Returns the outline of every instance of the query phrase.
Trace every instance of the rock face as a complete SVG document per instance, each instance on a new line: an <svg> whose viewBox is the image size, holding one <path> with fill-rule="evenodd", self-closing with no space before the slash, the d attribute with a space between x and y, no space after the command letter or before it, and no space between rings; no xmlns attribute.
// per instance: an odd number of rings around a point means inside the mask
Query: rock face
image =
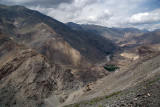
<svg viewBox="0 0 160 107"><path fill-rule="evenodd" d="M89 61L93 63L97 61L100 61L104 59L108 53L112 53L116 50L116 46L109 40L101 36L99 36L92 34L84 32L80 32L71 30L69 27L62 23L56 20L42 14L36 11L30 10L24 7L20 6L1 6L0 9L0 19L2 32L6 34L11 36L14 39L20 43L26 44L31 48L38 49L34 47L40 46L38 47L42 49L42 43L46 42L47 39L53 38L55 39L60 38L64 40L66 42L74 49L80 52L82 56L86 57ZM71 62L75 62L73 61L68 61Z"/></svg>
<svg viewBox="0 0 160 107"><path fill-rule="evenodd" d="M104 76L106 74L101 72L92 70L91 69L85 70L77 70L76 73L73 73L72 69L71 69L64 67L63 68L52 61L50 61L43 55L32 49L30 49L20 44L15 43L14 41L7 37L1 34L0 35L0 106L11 106L15 107L20 106L38 106L43 105L44 99L48 98L55 95L55 94L60 96L57 98L61 98L62 95L63 97L62 91L68 95L74 90L78 89L80 87L78 86L83 86ZM91 77L85 80L85 76L89 76ZM61 103L61 99L60 102L58 103Z"/></svg>
<svg viewBox="0 0 160 107"><path fill-rule="evenodd" d="M26 105L30 106L31 105L36 106L41 104L43 99L47 97L56 90L58 89L57 84L56 76L58 73L63 71L62 69L55 64L50 64L50 62L42 55L31 49L29 49L25 47L15 43L5 36L1 35L0 36L0 84L1 82L0 89L0 105L3 106L21 106L26 104Z"/></svg>

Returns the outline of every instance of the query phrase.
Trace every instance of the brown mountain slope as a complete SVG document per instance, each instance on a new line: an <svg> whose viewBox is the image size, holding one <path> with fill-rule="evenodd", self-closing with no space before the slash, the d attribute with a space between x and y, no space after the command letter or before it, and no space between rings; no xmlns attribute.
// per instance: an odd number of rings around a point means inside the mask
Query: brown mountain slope
<svg viewBox="0 0 160 107"><path fill-rule="evenodd" d="M21 28L21 29L17 31L14 27L13 30L9 27L4 27L6 26L16 26L16 24L14 25L8 23L10 22L6 22L0 26L3 32L5 31L4 28L6 28L7 32L11 30L11 34L6 34L8 35L17 42L18 42L25 45L29 47L37 50L51 60L63 65L67 65L73 67L81 67L79 66L86 68L86 67L90 67L90 65L87 61L77 50L73 48L62 38L50 27L47 25L43 23L39 23L39 24L33 26L32 28L28 27ZM17 33L18 37L16 36L15 38L15 36ZM16 32L16 34L15 33L13 32ZM8 28L9 30L7 30Z"/></svg>
<svg viewBox="0 0 160 107"><path fill-rule="evenodd" d="M105 72L101 71L93 70L89 69L83 70L69 69L65 67L61 67L54 63L50 61L44 56L35 51L15 42L9 38L1 34L0 35L0 106L5 107L10 106L14 107L21 106L38 106L43 105L44 99L51 97L56 95L56 99L55 101L59 103L62 103L73 90L76 90L93 81L95 81L99 78L102 78L105 74ZM66 97L64 99L64 92ZM57 104L56 102L55 105Z"/></svg>
<svg viewBox="0 0 160 107"><path fill-rule="evenodd" d="M147 33L139 36L127 39L124 40L118 43L120 46L125 47L133 47L142 45L151 44L160 44L160 40L159 42L160 38L160 31L155 31L153 32Z"/></svg>
<svg viewBox="0 0 160 107"><path fill-rule="evenodd" d="M143 106L145 105L148 106L159 105L159 101L158 100L155 96L159 97L159 93L153 92L155 91L159 91L160 89L157 84L159 84L160 72L160 49L158 44L155 51L150 52L147 49L144 49L144 47L140 47L141 50L146 50L144 51L145 53L141 53L140 57L132 62L133 63L128 63L119 70L118 70L111 74L96 82L98 84L93 84L88 87L95 87L93 88L89 88L92 89L76 97L69 101L64 103L64 105L71 103L80 102L72 105L70 107L78 105L81 107L86 107L91 106L96 107L100 105L101 104L106 107L109 106L120 106L121 103L125 106L136 106L136 104ZM148 92L151 94L151 98L154 98L154 100L149 99L145 100L148 96ZM158 87L154 89L150 88L146 89L146 84L149 84L150 87ZM139 95L141 96L138 95L138 98L136 97L137 95L135 94L141 94ZM134 89L130 92L129 89L133 89L132 88ZM131 102L130 101L134 102L130 104L127 104ZM135 98L136 102L132 100ZM120 102L122 99L124 103ZM122 93L124 93L119 95L118 94L122 92ZM117 94L118 98L115 98ZM147 101L151 101L152 102L145 102ZM150 83L154 83L155 84L150 84ZM129 98L130 99L125 99L125 98ZM126 90L128 90L128 94L127 92ZM144 93L142 92L140 91L144 91ZM153 47L155 47L154 44ZM143 96L147 96L147 97L146 97ZM96 99L91 99L94 98ZM143 98L145 99L140 99Z"/></svg>
<svg viewBox="0 0 160 107"><path fill-rule="evenodd" d="M116 107L138 107L136 106L143 107L159 107L160 103L159 104L160 94L160 86L159 88L160 82L160 76L156 76L154 77L149 79L135 86L129 88L122 91L118 91L114 93L101 97L97 97L93 99L86 101L81 102L76 104L69 105L64 107L73 107L77 106L82 107Z"/></svg>
<svg viewBox="0 0 160 107"><path fill-rule="evenodd" d="M160 38L160 31L155 31L157 32L151 32L143 35L135 38L135 40L136 40L138 44L160 44L160 40L159 42Z"/></svg>
<svg viewBox="0 0 160 107"><path fill-rule="evenodd" d="M104 37L84 32L79 32L71 30L69 27L62 23L56 20L42 14L36 11L31 10L21 6L0 6L0 16L2 25L7 25L9 26L2 27L2 31L6 34L10 34L13 38L19 42L26 44L31 44L29 43L33 42L35 43L30 47L33 48L32 46L37 45L41 46L39 44L50 38L55 38L55 35L59 35L59 37L63 38L69 45L78 51L82 54L82 56L86 57L89 61L94 62L100 61L104 59L108 53L112 53L116 50L116 46L109 40L104 38ZM39 41L31 41L34 39L38 39ZM40 41L39 38L40 38L42 39ZM33 36L37 35L36 36L36 37Z"/></svg>
<svg viewBox="0 0 160 107"><path fill-rule="evenodd" d="M8 38L2 35L0 35L0 59L1 57L0 64L0 100L0 105L3 106L21 106L25 104L27 106L33 105L34 106L41 103L43 99L44 98L45 98L52 93L58 88L57 85L56 76L60 71L62 72L63 70L54 64L55 65L51 65L50 62L45 59L45 57L30 49L25 48L25 47L15 43Z"/></svg>
<svg viewBox="0 0 160 107"><path fill-rule="evenodd" d="M40 23L38 24L31 28L33 29L27 28L22 29L19 31L19 35L23 36L21 37L29 36L25 38L18 38L17 41L19 41L27 46L39 51L41 53L51 60L62 65L65 65L73 67L80 67L85 68L90 67L90 65L87 61L77 50L73 48L62 38L50 27L47 25L43 23ZM27 32L24 30L31 30ZM27 34L30 33L32 34Z"/></svg>
<svg viewBox="0 0 160 107"><path fill-rule="evenodd" d="M97 36L100 35L113 41L116 42L120 40L122 40L126 38L135 37L137 35L141 35L150 31L146 30L142 30L135 28L110 28L103 26L88 24L78 24L71 22L66 23L67 27L68 26L72 29L78 31L84 31L89 32L93 34L96 34Z"/></svg>

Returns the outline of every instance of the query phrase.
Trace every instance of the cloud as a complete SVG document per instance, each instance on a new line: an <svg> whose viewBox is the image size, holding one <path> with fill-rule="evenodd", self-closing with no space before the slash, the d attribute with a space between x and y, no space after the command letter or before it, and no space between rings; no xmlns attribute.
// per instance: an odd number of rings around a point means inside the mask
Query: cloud
<svg viewBox="0 0 160 107"><path fill-rule="evenodd" d="M160 9L159 9L149 12L140 13L132 15L133 16L129 19L128 19L130 23L137 24L144 24L155 23L160 21Z"/></svg>
<svg viewBox="0 0 160 107"><path fill-rule="evenodd" d="M160 23L156 24L154 24L154 25L147 28L150 30L160 29Z"/></svg>
<svg viewBox="0 0 160 107"><path fill-rule="evenodd" d="M72 21L78 23L83 24L81 23L86 23L95 24L100 23L98 24L105 23L102 21L105 21L109 19L109 16L110 18L112 14L110 10L105 8L104 6L103 9L100 3L99 5L100 1L101 0L75 0L73 3L69 4L64 4L64 3L59 5L58 7L54 8L45 8L40 6L34 7L36 6L32 6L29 8L40 11L45 14L61 21L65 23L68 22Z"/></svg>
<svg viewBox="0 0 160 107"><path fill-rule="evenodd" d="M36 6L47 7L51 7L64 3L71 3L75 0L0 0L0 3L4 4L13 5L19 5L32 6Z"/></svg>
<svg viewBox="0 0 160 107"><path fill-rule="evenodd" d="M160 0L44 0L0 0L1 5L2 4L7 4L11 5L15 4L22 5L26 6L31 9L40 11L41 12L64 23L69 22L73 22L81 24L86 24L84 23L101 25L109 27L138 27L140 28L145 27L149 29L147 24L152 25L156 24L159 22L160 14L159 16L160 10L159 4L160 6Z"/></svg>

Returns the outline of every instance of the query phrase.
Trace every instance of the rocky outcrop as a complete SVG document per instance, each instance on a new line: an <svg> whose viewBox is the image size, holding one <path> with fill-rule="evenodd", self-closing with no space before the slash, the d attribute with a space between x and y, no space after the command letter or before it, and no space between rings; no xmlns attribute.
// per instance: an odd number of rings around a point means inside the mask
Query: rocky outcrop
<svg viewBox="0 0 160 107"><path fill-rule="evenodd" d="M57 82L55 78L55 76L60 69L59 67L54 64L52 65L51 66L50 62L45 59L45 57L35 51L34 50L25 48L25 47L15 43L5 36L1 35L0 36L0 54L1 52L0 59L1 57L0 64L0 84L1 82L0 89L0 97L1 101L0 102L1 106L21 106L25 104L30 105L36 105L42 103L42 99L46 97L56 89L57 89L57 85L56 87Z"/></svg>
<svg viewBox="0 0 160 107"><path fill-rule="evenodd" d="M64 66L62 67L58 65L54 62L49 60L43 55L32 49L27 48L27 47L20 44L16 43L8 37L3 35L4 34L0 34L0 106L11 106L15 107L20 106L37 106L44 105L44 99L46 99L52 96L57 95L58 95L59 103L63 102L61 99L62 97L64 101L68 97L63 98L64 94L63 95L64 92L67 97L73 90L75 90L79 89L80 85L82 87L87 84L91 82L95 81L99 78L102 78L105 74L106 76L105 72L102 72L97 70L87 69L89 70L81 69L71 69ZM87 77L89 79L83 79Z"/></svg>

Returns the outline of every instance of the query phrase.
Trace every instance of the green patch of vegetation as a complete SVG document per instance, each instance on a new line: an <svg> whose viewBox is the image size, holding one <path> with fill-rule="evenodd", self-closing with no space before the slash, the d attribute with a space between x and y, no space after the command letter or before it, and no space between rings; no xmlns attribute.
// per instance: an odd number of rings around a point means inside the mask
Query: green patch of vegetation
<svg viewBox="0 0 160 107"><path fill-rule="evenodd" d="M120 68L117 66L117 65L105 65L104 67L107 71L112 72L117 71L115 70Z"/></svg>
<svg viewBox="0 0 160 107"><path fill-rule="evenodd" d="M100 104L99 107L103 107L104 106Z"/></svg>
<svg viewBox="0 0 160 107"><path fill-rule="evenodd" d="M116 91L118 92L115 92L111 94L110 95L105 97L105 99L119 94L120 93L122 92L120 91Z"/></svg>
<svg viewBox="0 0 160 107"><path fill-rule="evenodd" d="M79 107L79 104L76 104L75 107Z"/></svg>
<svg viewBox="0 0 160 107"><path fill-rule="evenodd" d="M33 31L33 27L32 29L30 28L25 28L20 31L25 34L28 33L32 32Z"/></svg>
<svg viewBox="0 0 160 107"><path fill-rule="evenodd" d="M63 107L79 107L80 104L78 103L74 104L73 104L65 106Z"/></svg>

